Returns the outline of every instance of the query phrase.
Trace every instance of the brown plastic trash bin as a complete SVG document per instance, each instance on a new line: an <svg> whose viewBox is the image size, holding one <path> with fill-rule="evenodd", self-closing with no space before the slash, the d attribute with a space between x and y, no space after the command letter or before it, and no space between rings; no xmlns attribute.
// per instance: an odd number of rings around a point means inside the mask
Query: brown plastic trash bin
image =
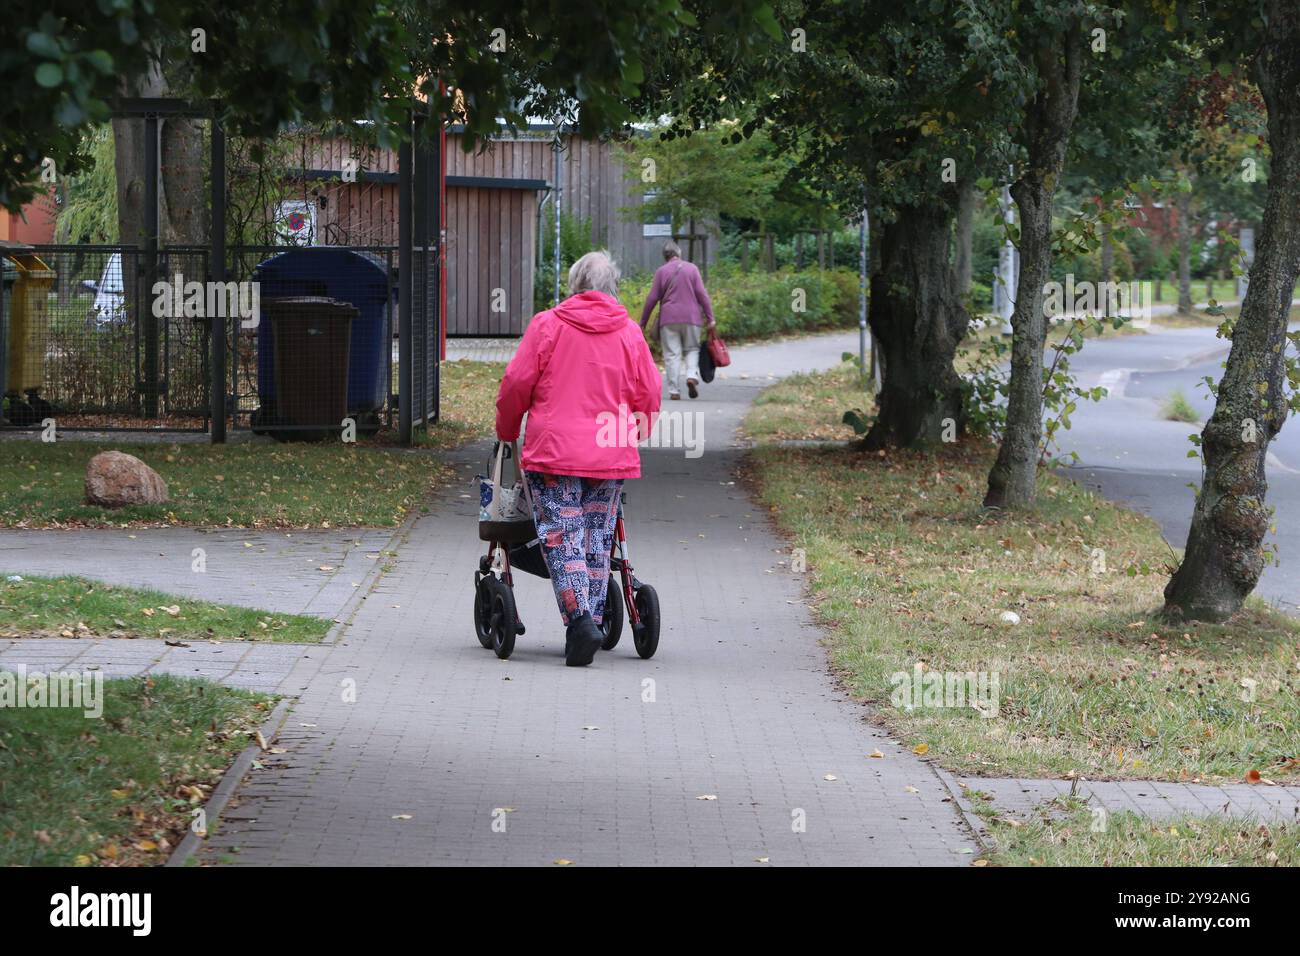
<svg viewBox="0 0 1300 956"><path fill-rule="evenodd" d="M358 316L358 308L345 301L325 297L305 296L267 299L261 302L261 318L272 323L276 390L274 421L266 423L267 429L281 439L317 440L341 433L346 415L352 321Z"/></svg>

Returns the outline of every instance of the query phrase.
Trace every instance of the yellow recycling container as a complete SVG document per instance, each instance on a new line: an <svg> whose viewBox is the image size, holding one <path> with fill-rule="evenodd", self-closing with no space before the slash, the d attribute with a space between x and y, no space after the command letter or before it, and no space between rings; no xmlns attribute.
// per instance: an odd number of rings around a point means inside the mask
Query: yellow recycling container
<svg viewBox="0 0 1300 956"><path fill-rule="evenodd" d="M19 270L10 301L8 367L4 388L12 394L43 388L50 322L49 295L57 274L42 260L34 254L16 254L9 256Z"/></svg>

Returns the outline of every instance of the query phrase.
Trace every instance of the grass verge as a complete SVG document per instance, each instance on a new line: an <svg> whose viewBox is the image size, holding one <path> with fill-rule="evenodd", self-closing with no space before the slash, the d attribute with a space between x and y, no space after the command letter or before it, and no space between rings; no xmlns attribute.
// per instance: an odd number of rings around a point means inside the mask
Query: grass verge
<svg viewBox="0 0 1300 956"><path fill-rule="evenodd" d="M24 576L20 582L0 578L0 637L151 638L171 641L204 640L260 640L278 642L316 643L324 639L331 622L308 616L272 613L248 608L218 605L145 590L115 586L76 577L41 578Z"/></svg>
<svg viewBox="0 0 1300 956"><path fill-rule="evenodd" d="M496 397L507 363L472 361L463 359L443 363L441 373L441 413L438 422L427 430L417 431L416 443L421 446L442 449L454 448L494 434Z"/></svg>
<svg viewBox="0 0 1300 956"><path fill-rule="evenodd" d="M1181 390L1175 390L1162 405L1161 415L1166 420L1192 424L1199 422L1200 418L1199 412L1195 409Z"/></svg>
<svg viewBox="0 0 1300 956"><path fill-rule="evenodd" d="M104 680L101 719L87 718L81 708L0 708L0 866L124 866L161 864L192 822L192 809L202 805L238 752L244 748L269 710L272 698L203 682L159 675L155 677Z"/></svg>
<svg viewBox="0 0 1300 956"><path fill-rule="evenodd" d="M993 452L985 443L969 441L933 451L868 455L848 447L758 447L751 453L749 478L794 546L805 549L809 588L818 617L830 627L832 663L847 687L900 739L921 747L950 770L973 775L1239 781L1254 773L1282 783L1300 777L1300 726L1294 706L1300 687L1300 623L1255 604L1228 625L1170 625L1157 618L1167 568L1175 559L1154 523L1055 476L1044 475L1036 511L1002 515L984 511L980 503ZM746 426L750 434L793 434L800 419L822 426L835 414L826 391L835 381L812 378L782 382L768 393L784 397L754 406ZM998 676L997 715L989 718L970 706L936 706L898 694L919 673ZM846 387L839 409L861 402L862 392Z"/></svg>
<svg viewBox="0 0 1300 956"><path fill-rule="evenodd" d="M1202 866L1300 866L1300 826L1235 819L1226 817L1182 816L1154 821L1127 811L1099 818L1082 801L1067 799L1040 807L1030 820L1022 821L992 812L982 813L995 835L998 847L987 859L990 864L1004 866L1156 866L1179 867Z"/></svg>
<svg viewBox="0 0 1300 956"><path fill-rule="evenodd" d="M101 527L184 525L265 528L327 528L353 526L393 527L449 470L440 462L427 456L340 443L267 445L156 444L128 446L68 441L50 443L9 441L0 456L0 526L27 528L80 526ZM97 452L116 449L138 457L161 474L169 485L170 503L108 510L84 502L85 466Z"/></svg>

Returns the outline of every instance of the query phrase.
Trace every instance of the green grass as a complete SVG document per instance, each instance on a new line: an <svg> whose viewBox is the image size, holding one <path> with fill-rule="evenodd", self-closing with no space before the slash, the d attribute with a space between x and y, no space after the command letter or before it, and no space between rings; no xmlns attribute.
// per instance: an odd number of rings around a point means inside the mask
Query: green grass
<svg viewBox="0 0 1300 956"><path fill-rule="evenodd" d="M441 383L441 411L439 421L427 430L416 432L416 441L420 446L442 449L452 448L494 435L496 397L507 363L459 360L443 363Z"/></svg>
<svg viewBox="0 0 1300 956"><path fill-rule="evenodd" d="M1176 389L1162 405L1162 417L1166 420L1192 424L1197 423L1200 419L1199 413L1191 404L1182 391Z"/></svg>
<svg viewBox="0 0 1300 956"><path fill-rule="evenodd" d="M1227 625L1170 626L1157 618L1167 572L1176 559L1152 522L1056 477L1044 475L1037 509L1027 514L988 514L980 505L994 450L983 442L969 441L927 453L867 454L847 447L826 449L766 446L752 452L750 472L759 494L794 546L806 549L810 593L819 618L830 627L832 663L846 685L909 747L927 743L930 755L952 770L974 775L1112 778L1237 781L1253 770L1278 781L1297 778L1300 731L1294 704L1300 688L1300 623L1255 605ZM998 673L1000 682L999 716L988 720L970 708L921 707L910 711L890 704L894 674L912 672L916 664L935 671ZM765 419L783 415L782 434L791 438L789 403L767 402L750 410L748 432L761 435ZM820 398L807 417L824 422L833 414L819 387L787 382L775 387L788 397L805 386ZM845 387L839 408L860 402L860 392ZM1007 611L1020 615L1018 625L1002 622Z"/></svg>
<svg viewBox="0 0 1300 956"><path fill-rule="evenodd" d="M1193 304L1206 302L1211 298L1219 302L1232 301L1237 299L1236 278L1213 280L1211 287L1207 289L1206 281L1202 279L1193 279L1191 283L1191 296ZM1152 300L1153 304L1165 304L1178 305L1178 281L1166 281L1161 284L1161 294L1159 299L1154 298L1155 284L1153 280L1142 280L1142 286L1151 289ZM1294 297L1300 297L1300 283L1297 283Z"/></svg>
<svg viewBox="0 0 1300 956"><path fill-rule="evenodd" d="M271 698L204 682L161 676L103 681L103 718L87 718L80 708L0 708L0 866L153 865L164 861L191 823L191 809L204 803L217 781L265 717Z"/></svg>
<svg viewBox="0 0 1300 956"><path fill-rule="evenodd" d="M273 445L261 443L230 445L188 444L111 445L72 441L49 443L8 441L0 455L0 527L183 525L263 528L324 528L396 525L448 471L442 463L425 455L339 443ZM89 505L84 502L84 479L87 462L98 452L112 449L132 454L158 471L168 483L171 500L168 504L107 509Z"/></svg>
<svg viewBox="0 0 1300 956"><path fill-rule="evenodd" d="M0 576L0 637L159 638L174 641L201 640L255 640L309 643L321 642L331 625L328 620L300 615L278 614L235 606L223 606L145 590L114 586L75 577L44 578L23 576L22 582L12 582Z"/></svg>
<svg viewBox="0 0 1300 956"><path fill-rule="evenodd" d="M843 363L832 371L822 374L799 374L788 377L761 392L753 403L760 413L749 415L742 425L741 436L754 441L807 440L833 440L851 437L851 429L841 422L849 400L859 409L869 408L872 400L869 391L857 387L862 375L855 364Z"/></svg>
<svg viewBox="0 0 1300 956"><path fill-rule="evenodd" d="M1080 801L1067 799L1041 808L1027 821L991 812L982 812L997 843L997 850L987 857L990 864L1004 866L1289 866L1300 866L1300 827L1292 823L1267 824L1224 817L1183 816L1153 821L1127 811L1099 817Z"/></svg>

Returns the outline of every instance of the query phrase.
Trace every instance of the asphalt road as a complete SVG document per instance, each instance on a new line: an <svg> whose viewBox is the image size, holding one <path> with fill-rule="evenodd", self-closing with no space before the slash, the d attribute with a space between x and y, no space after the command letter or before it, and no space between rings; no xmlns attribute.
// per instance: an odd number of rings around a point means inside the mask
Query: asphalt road
<svg viewBox="0 0 1300 956"><path fill-rule="evenodd" d="M1194 501L1192 488L1201 480L1200 459L1186 457L1193 448L1188 436L1199 433L1213 409L1213 399L1203 381L1205 375L1219 380L1230 343L1216 337L1214 328L1172 329L1154 326L1143 336L1125 336L1089 341L1073 359L1071 369L1082 386L1105 385L1109 396L1097 403L1083 403L1073 417L1073 427L1061 435L1061 450L1079 454L1079 466L1067 470L1075 479L1158 520L1170 544L1181 549L1185 544ZM1266 568L1256 593L1292 613L1300 612L1300 426L1290 422L1271 445L1267 466L1269 504L1275 507L1276 532L1267 539L1276 547L1278 563ZM1161 407L1174 391L1181 391L1201 417L1197 424L1166 421Z"/></svg>

